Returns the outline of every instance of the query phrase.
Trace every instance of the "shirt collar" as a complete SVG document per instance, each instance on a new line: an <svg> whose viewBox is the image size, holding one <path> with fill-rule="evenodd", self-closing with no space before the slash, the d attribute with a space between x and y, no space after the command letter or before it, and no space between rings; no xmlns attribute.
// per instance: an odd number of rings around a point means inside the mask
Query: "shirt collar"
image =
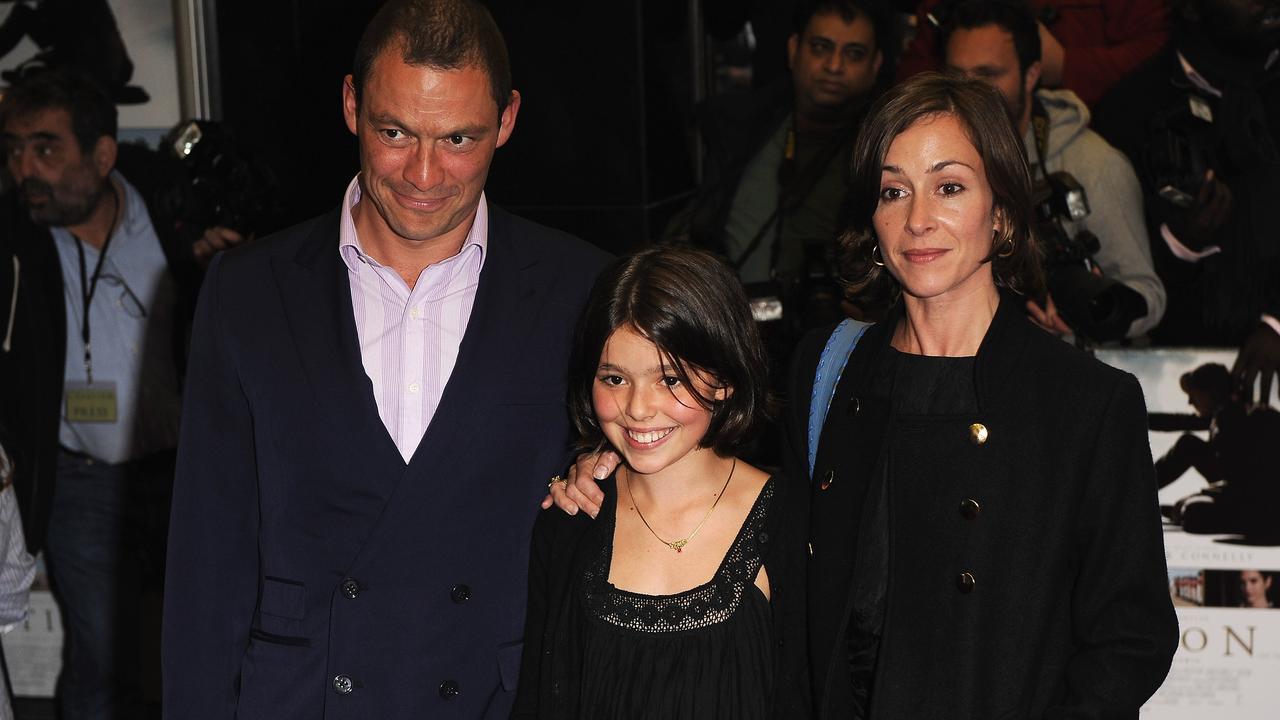
<svg viewBox="0 0 1280 720"><path fill-rule="evenodd" d="M362 194L358 173L350 182L344 195L341 211L339 234L339 252L344 263L351 272L356 272L359 263L366 263L380 268L378 262L366 253L357 235L351 210L361 201ZM457 256L473 246L479 249L482 258L487 252L488 220L487 200L483 191L479 199L476 215L467 236Z"/></svg>

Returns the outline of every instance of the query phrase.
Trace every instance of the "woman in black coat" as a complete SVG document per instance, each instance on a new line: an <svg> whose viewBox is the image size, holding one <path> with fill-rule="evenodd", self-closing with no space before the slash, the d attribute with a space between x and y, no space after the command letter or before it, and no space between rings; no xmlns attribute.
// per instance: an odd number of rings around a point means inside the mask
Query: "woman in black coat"
<svg viewBox="0 0 1280 720"><path fill-rule="evenodd" d="M1177 627L1168 590L1159 514L1141 390L1133 377L1103 364L1029 323L1019 294L1040 287L1026 162L998 94L981 83L926 73L886 93L861 131L853 159L854 226L841 241L855 292L898 296L889 318L867 330L849 357L832 396L814 397L814 373L820 363L844 363L823 332L809 337L797 354L790 421L794 472L802 477L809 468L809 406L829 407L812 462L809 597L810 660L818 717L1079 718L1132 717L1165 678L1176 644Z"/></svg>
<svg viewBox="0 0 1280 720"><path fill-rule="evenodd" d="M1161 527L1141 389L1133 377L1101 363L1032 325L1023 314L1024 297L1043 286L1031 225L1030 179L1022 148L998 92L980 82L926 72L890 90L874 105L854 147L851 227L842 240L846 276L869 305L890 296L897 301L886 320L865 330L850 353L831 329L811 335L797 351L788 421L790 477L811 477L808 642L814 706L819 718L934 718L990 720L1009 718L1132 718L1164 679L1177 643L1177 624L1168 590ZM599 493L582 480L556 497L562 506L594 509ZM818 368L833 369L839 381L814 389Z"/></svg>

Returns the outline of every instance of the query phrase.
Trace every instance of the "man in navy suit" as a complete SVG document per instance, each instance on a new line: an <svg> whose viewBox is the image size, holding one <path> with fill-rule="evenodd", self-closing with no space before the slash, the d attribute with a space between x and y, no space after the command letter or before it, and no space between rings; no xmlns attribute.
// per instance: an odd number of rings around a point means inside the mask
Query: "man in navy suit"
<svg viewBox="0 0 1280 720"><path fill-rule="evenodd" d="M505 718L510 712L521 656L529 534L547 481L567 461L566 355L579 309L605 255L573 238L509 215L485 201L483 185L494 151L510 137L519 107L501 35L486 10L473 0L391 0L367 27L343 90L346 122L359 139L361 168L338 209L248 248L216 258L207 274L194 329L173 505L164 624L164 710L169 718Z"/></svg>

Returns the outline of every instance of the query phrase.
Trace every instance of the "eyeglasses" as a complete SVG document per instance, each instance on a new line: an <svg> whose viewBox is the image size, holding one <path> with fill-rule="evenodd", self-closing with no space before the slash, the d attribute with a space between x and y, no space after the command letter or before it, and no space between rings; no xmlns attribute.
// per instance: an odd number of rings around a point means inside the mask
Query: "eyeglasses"
<svg viewBox="0 0 1280 720"><path fill-rule="evenodd" d="M113 290L119 288L120 292L117 298L118 305L131 317L137 319L145 319L148 315L145 305L129 286L121 276L105 272L100 275L98 282Z"/></svg>

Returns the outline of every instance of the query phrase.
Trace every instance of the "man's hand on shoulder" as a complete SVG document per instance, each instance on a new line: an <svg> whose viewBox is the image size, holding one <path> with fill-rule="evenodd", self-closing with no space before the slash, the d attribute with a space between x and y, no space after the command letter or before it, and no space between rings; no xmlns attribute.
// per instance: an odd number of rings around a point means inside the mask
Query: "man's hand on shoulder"
<svg viewBox="0 0 1280 720"><path fill-rule="evenodd" d="M585 510L590 517L596 518L604 499L604 494L597 482L613 473L620 461L619 455L611 451L580 454L574 465L569 469L567 479L559 482L552 482L549 486L549 495L540 503L543 509L549 509L553 504L570 515L576 514L579 509Z"/></svg>

